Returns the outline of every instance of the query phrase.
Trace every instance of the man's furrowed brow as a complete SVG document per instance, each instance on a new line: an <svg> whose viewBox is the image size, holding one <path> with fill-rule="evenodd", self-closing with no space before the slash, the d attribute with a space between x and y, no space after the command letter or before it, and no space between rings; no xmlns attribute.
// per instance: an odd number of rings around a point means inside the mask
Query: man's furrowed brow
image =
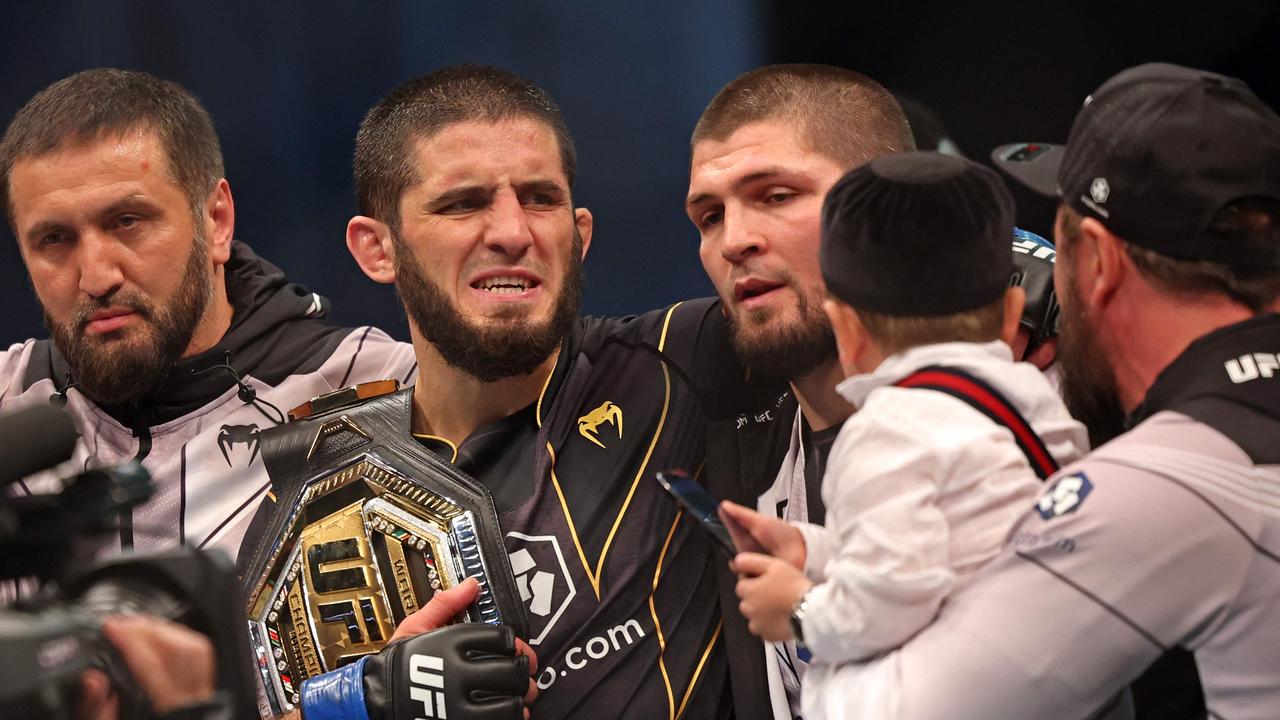
<svg viewBox="0 0 1280 720"><path fill-rule="evenodd" d="M466 185L451 188L427 200L422 206L428 211L447 206L466 199L488 198L493 192L491 187L479 185Z"/></svg>
<svg viewBox="0 0 1280 720"><path fill-rule="evenodd" d="M793 171L781 166L770 166L755 171L736 179L733 184L736 190L759 182L765 180L790 177L794 175Z"/></svg>
<svg viewBox="0 0 1280 720"><path fill-rule="evenodd" d="M792 172L780 166L769 166L734 179L731 185L731 190L736 191L761 181L781 176L790 176ZM686 208L692 208L718 198L718 194L711 192L700 192L690 195L686 200Z"/></svg>
<svg viewBox="0 0 1280 720"><path fill-rule="evenodd" d="M536 179L518 183L517 184L518 191L526 193L531 192L542 192L562 195L567 193L566 188L560 183L554 180L548 179Z"/></svg>

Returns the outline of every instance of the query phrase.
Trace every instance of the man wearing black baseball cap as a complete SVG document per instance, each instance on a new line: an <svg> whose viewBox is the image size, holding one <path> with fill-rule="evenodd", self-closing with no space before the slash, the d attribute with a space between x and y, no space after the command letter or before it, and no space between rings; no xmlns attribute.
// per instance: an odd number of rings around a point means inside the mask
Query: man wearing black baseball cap
<svg viewBox="0 0 1280 720"><path fill-rule="evenodd" d="M1257 313L1275 303L1280 269L1280 245L1266 229L1273 222L1280 189L1280 127L1276 115L1239 80L1175 65L1153 63L1132 68L1115 76L1085 101L1066 146L1021 143L997 148L992 155L997 165L1034 190L1062 198L1056 232L1060 241L1072 242L1083 230L1095 235L1100 229L1116 239L1136 268L1180 299L1209 294ZM1151 382L1135 386L1122 406L1116 392L1097 393L1087 357L1098 355L1094 333L1077 333L1063 350L1077 356L1064 365L1068 405L1093 429L1095 445L1122 430L1124 414L1139 402ZM1071 273L1071 266L1060 265L1058 293L1072 293L1060 276ZM1080 324L1081 313L1074 310L1068 319Z"/></svg>
<svg viewBox="0 0 1280 720"><path fill-rule="evenodd" d="M936 621L901 649L828 685L846 701L847 717L971 718L1094 717L1125 710L1112 699L1170 647L1195 653L1210 718L1274 718L1280 705L1280 392L1280 186L1280 118L1236 79L1170 65L1144 65L1118 74L1086 100L1065 147L1017 146L998 149L996 162L1030 185L1058 193L1056 282L1064 313L1060 353L1068 403L1099 437L1130 428L1050 479L1040 500L1012 531L1005 551L944 605Z"/></svg>

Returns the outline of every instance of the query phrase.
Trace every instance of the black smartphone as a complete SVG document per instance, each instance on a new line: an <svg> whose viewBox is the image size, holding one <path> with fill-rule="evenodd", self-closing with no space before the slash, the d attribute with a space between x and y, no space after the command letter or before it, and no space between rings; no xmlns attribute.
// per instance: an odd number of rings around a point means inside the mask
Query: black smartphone
<svg viewBox="0 0 1280 720"><path fill-rule="evenodd" d="M702 486L683 470L668 470L656 472L656 480L676 500L683 510L692 516L697 522L711 537L717 546L731 558L737 554L737 550L727 529L717 514L718 502L711 497Z"/></svg>

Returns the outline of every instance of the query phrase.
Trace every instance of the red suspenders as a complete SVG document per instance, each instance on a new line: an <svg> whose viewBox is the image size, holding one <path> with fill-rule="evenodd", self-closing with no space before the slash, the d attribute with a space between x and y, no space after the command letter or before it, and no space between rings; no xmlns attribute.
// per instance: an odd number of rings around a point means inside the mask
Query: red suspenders
<svg viewBox="0 0 1280 720"><path fill-rule="evenodd" d="M964 402L996 423L1010 430L1018 446L1039 478L1045 480L1060 468L1043 442L1017 410L999 393L988 384L968 373L952 367L930 366L920 369L895 383L897 387L928 389L945 393Z"/></svg>

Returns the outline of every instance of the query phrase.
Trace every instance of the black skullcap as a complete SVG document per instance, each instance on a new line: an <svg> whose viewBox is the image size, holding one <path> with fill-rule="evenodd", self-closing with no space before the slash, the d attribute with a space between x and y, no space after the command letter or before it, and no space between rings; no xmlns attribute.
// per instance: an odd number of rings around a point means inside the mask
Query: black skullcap
<svg viewBox="0 0 1280 720"><path fill-rule="evenodd" d="M846 174L829 192L823 206L820 263L828 292L853 307L892 316L943 316L974 310L996 302L1008 288L1013 270L1010 243L1014 225L1014 206L1009 191L994 171L960 157L920 152L881 157Z"/></svg>

